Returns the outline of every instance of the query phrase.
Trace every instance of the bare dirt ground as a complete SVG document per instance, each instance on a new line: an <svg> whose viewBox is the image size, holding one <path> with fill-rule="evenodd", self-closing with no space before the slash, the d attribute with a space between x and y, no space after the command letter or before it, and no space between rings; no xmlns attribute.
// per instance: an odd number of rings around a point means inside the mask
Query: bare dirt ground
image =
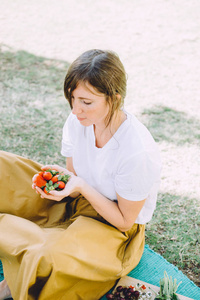
<svg viewBox="0 0 200 300"><path fill-rule="evenodd" d="M176 145L176 140L168 142L161 137L159 144L163 161L161 192L196 198L200 200L200 168L199 131L195 134L199 136L191 141L189 137L191 133L195 135L194 129L200 128L200 47L200 0L143 0L139 1L133 0L77 0L73 1L65 0L18 0L12 1L0 0L0 43L17 50L24 50L36 55L71 62L84 51L93 48L112 49L119 54L128 74L128 89L126 103L126 108L138 116L142 114L145 109L154 110L156 106L165 107L184 114L186 122L176 122L174 140L187 129L187 120L193 120L195 125L188 134L188 142L181 145ZM172 130L170 120L166 119L165 130Z"/></svg>

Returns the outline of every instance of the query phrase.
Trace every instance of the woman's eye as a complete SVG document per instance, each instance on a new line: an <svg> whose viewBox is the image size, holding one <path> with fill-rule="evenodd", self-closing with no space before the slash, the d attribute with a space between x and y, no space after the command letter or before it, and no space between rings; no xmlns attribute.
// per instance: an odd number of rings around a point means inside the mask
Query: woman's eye
<svg viewBox="0 0 200 300"><path fill-rule="evenodd" d="M84 104L89 105L92 103L90 102L83 101Z"/></svg>

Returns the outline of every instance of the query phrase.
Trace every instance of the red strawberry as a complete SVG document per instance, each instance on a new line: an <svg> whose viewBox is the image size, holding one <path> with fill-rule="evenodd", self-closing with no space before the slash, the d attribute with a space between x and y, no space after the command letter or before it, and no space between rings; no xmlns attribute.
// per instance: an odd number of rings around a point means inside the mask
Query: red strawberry
<svg viewBox="0 0 200 300"><path fill-rule="evenodd" d="M36 186L40 187L41 188L45 186L46 186L47 181L46 180L45 181L43 177L38 174L37 175L35 179L35 182Z"/></svg>
<svg viewBox="0 0 200 300"><path fill-rule="evenodd" d="M52 179L53 175L52 176L51 172L44 172L43 174L43 178L48 181Z"/></svg>
<svg viewBox="0 0 200 300"><path fill-rule="evenodd" d="M46 185L43 190L45 192L43 193L49 194L47 190Z"/></svg>
<svg viewBox="0 0 200 300"><path fill-rule="evenodd" d="M59 175L54 175L56 176L53 176L51 180L53 183L53 184L59 181L58 180Z"/></svg>
<svg viewBox="0 0 200 300"><path fill-rule="evenodd" d="M43 176L44 171L40 171L38 174L41 176Z"/></svg>
<svg viewBox="0 0 200 300"><path fill-rule="evenodd" d="M66 184L62 181L58 181L57 184L58 184L57 188L60 189L64 189L65 185Z"/></svg>

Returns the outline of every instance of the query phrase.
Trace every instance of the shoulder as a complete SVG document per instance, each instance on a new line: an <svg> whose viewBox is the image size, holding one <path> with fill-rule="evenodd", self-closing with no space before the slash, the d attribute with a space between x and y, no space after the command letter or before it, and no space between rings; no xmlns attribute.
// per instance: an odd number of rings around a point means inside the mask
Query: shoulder
<svg viewBox="0 0 200 300"><path fill-rule="evenodd" d="M160 153L158 146L148 129L133 115L126 112L127 116L126 123L122 129L119 136L116 137L119 143L118 152L116 163L116 173L123 174L129 172L143 172L148 169L149 171L155 170L156 173L159 173L162 165Z"/></svg>
<svg viewBox="0 0 200 300"><path fill-rule="evenodd" d="M70 135L71 132L72 134L76 132L76 133L83 130L83 127L77 119L75 115L71 113L70 113L63 127L63 132L67 131Z"/></svg>
<svg viewBox="0 0 200 300"><path fill-rule="evenodd" d="M68 127L76 125L76 122L78 124L76 116L72 114L72 111L68 116L67 118L64 126L68 126Z"/></svg>
<svg viewBox="0 0 200 300"><path fill-rule="evenodd" d="M143 153L143 155L152 151L159 152L157 144L154 139L150 132L144 124L139 121L137 117L125 111L127 118L125 126L124 126L120 136L120 145L123 152L127 155L134 156Z"/></svg>

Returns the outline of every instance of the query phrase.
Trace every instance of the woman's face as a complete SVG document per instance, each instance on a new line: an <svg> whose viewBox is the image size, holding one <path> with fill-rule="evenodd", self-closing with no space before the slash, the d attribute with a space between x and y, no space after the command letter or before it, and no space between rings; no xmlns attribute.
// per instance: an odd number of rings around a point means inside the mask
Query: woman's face
<svg viewBox="0 0 200 300"><path fill-rule="evenodd" d="M87 82L80 82L76 88L72 93L72 113L75 114L80 123L84 126L96 125L97 127L101 127L105 128L105 121L106 117L109 112L109 106L106 100L106 98L104 94L100 93L92 86Z"/></svg>

